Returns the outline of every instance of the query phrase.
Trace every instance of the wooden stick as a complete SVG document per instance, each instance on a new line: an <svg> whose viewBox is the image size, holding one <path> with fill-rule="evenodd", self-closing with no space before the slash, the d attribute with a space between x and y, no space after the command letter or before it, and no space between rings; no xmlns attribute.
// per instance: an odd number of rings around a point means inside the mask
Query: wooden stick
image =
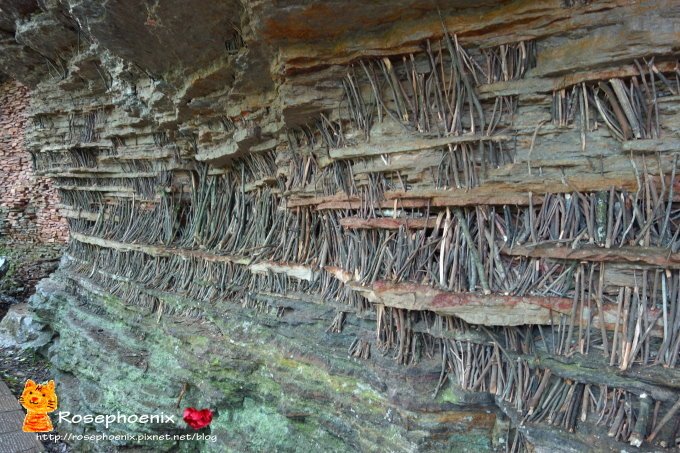
<svg viewBox="0 0 680 453"><path fill-rule="evenodd" d="M636 422L629 440L631 446L640 447L647 434L647 431L650 419L649 420L652 402L651 398L644 392L639 399L639 408Z"/></svg>
<svg viewBox="0 0 680 453"><path fill-rule="evenodd" d="M647 439L648 442L653 442L656 437L667 422L671 420L677 411L680 410L680 397L658 424L652 433Z"/></svg>
<svg viewBox="0 0 680 453"><path fill-rule="evenodd" d="M464 216L461 208L454 208L454 213L457 219L467 243L471 258L477 270L482 288L484 294L489 294L491 293L485 273L484 267L481 261L480 256L468 227L467 221Z"/></svg>
<svg viewBox="0 0 680 453"><path fill-rule="evenodd" d="M182 400L185 394L188 389L188 383L184 382L181 390L177 400L176 407L179 408Z"/></svg>

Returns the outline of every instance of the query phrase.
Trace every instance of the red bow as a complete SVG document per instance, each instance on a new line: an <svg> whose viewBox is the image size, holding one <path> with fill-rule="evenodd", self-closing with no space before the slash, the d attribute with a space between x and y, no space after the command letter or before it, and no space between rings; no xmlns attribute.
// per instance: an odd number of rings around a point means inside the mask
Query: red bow
<svg viewBox="0 0 680 453"><path fill-rule="evenodd" d="M207 426L211 423L213 416L213 412L209 409L205 409L199 410L192 407L189 407L184 410L183 414L183 418L186 423L194 429L198 430Z"/></svg>

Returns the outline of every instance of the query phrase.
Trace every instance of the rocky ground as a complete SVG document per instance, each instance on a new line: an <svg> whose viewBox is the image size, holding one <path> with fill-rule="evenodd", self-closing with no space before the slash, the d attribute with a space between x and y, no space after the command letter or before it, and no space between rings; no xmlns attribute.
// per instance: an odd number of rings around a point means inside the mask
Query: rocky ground
<svg viewBox="0 0 680 453"><path fill-rule="evenodd" d="M0 256L7 256L10 261L10 270L0 281L0 320L12 304L25 302L35 291L35 284L41 279L46 277L56 269L62 249L61 245L45 244L13 244L0 240ZM18 348L8 348L0 347L0 377L15 395L19 396L27 379L32 379L39 382L45 382L53 377L49 363L44 356L31 351L24 351ZM62 442L56 443L45 441L44 445L49 453L62 453L71 451L68 445Z"/></svg>
<svg viewBox="0 0 680 453"><path fill-rule="evenodd" d="M10 268L6 275L0 280L0 318L4 315L11 304L26 301L35 291L35 286L38 281L52 273L56 269L63 248L62 244L45 244L11 243L0 237L0 256L8 256L10 263Z"/></svg>

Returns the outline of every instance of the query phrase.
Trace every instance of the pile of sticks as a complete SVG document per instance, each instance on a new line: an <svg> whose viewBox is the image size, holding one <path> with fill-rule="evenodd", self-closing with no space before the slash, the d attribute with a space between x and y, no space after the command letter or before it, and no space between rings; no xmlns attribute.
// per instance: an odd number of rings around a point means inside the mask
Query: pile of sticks
<svg viewBox="0 0 680 453"><path fill-rule="evenodd" d="M599 193L547 194L528 206L479 206L472 208L402 210L398 215L404 222L398 229L345 229L346 214L341 211L318 213L304 207L282 210L279 197L268 187L246 192L244 187L270 171L271 159L252 159L225 175L209 176L205 167L196 172L189 205L181 197L163 196L156 205L132 200L102 207L97 222L72 219L72 230L115 241L203 250L248 258L250 264L265 261L313 266L319 272L311 284L279 274L250 276L242 270L240 288L262 286L276 292L315 291L354 308L367 309L367 301L323 271L328 265L346 270L362 285L371 285L377 281L414 282L454 292L476 292L564 297L574 300L571 316L555 314L551 353L567 355L600 349L612 364L627 370L634 363L676 365L680 342L676 333L680 318L677 313L678 271L643 271L628 277L627 285L605 285L605 264L555 261L549 256L542 257L532 245L548 244L574 250L589 244L606 249L634 244L672 247L677 243L679 213L673 202L673 188L661 177L659 186L646 171L645 160L639 189L636 194L613 190ZM222 264L214 268L204 267L200 261L154 257L158 268L167 276L173 275L168 269L183 269L181 275L172 277L173 286L154 280L154 284L168 291L189 291L189 296L212 300L230 297L221 282L238 278ZM396 336L385 329L385 338L378 343L392 347L399 338L399 361L410 362L418 355L405 332L406 320L392 323L385 316L393 311L389 308L381 314L382 326L398 325ZM363 218L382 219L386 213L373 207L383 198L384 183L375 178L372 193L363 193L366 201L357 214ZM193 271L213 276L205 279L218 285L214 293L200 285L192 290ZM120 275L150 277L136 266ZM85 199L75 202L89 205L95 200Z"/></svg>
<svg viewBox="0 0 680 453"><path fill-rule="evenodd" d="M456 36L445 35L435 46L427 40L422 54L404 56L398 60L385 57L380 59L360 60L357 66L351 67L342 83L345 95L343 101L353 130L362 131L364 140L369 140L371 127L386 117L403 126L410 132L436 136L471 134L491 135L502 122L504 113L514 113L514 105L508 98L498 97L491 109L491 116L485 115L485 110L473 89L483 81L487 83L498 78L512 79L522 77L528 68L533 65L534 46L524 42L485 51L486 69L459 44Z"/></svg>
<svg viewBox="0 0 680 453"><path fill-rule="evenodd" d="M68 120L68 135L66 138L66 143L74 144L95 142L99 140L102 127L106 124L107 116L104 107L80 114L70 114Z"/></svg>
<svg viewBox="0 0 680 453"><path fill-rule="evenodd" d="M285 191L301 190L308 186L316 193L331 195L341 192L354 195L359 185L351 170L356 163L367 162L365 158L335 158L328 161L328 150L369 143L373 126L387 120L402 125L408 132L427 138L470 135L470 141L440 147L441 163L431 172L435 187L471 188L477 186L489 168L496 168L514 162L514 149L500 140L475 140L475 137L495 137L497 133L510 128L517 104L516 96L499 96L488 102L478 99L475 89L480 83L521 78L535 63L535 46L533 42L522 42L469 52L460 45L456 37L446 34L438 43L425 43L422 54L412 54L399 58L364 59L349 67L346 77L340 81L344 94L337 113L329 114L321 113L316 121L308 125L287 129L289 148L286 158L290 166L285 187ZM406 183L397 171L398 184L406 191ZM371 180L360 183L370 195ZM389 157L382 155L383 161L388 165Z"/></svg>
<svg viewBox="0 0 680 453"><path fill-rule="evenodd" d="M663 97L677 95L680 91L680 80L676 74L666 75L656 67L653 59L634 62L639 71L638 75L623 79L615 78L604 81L584 83L553 92L552 115L553 123L560 126L569 126L578 120L583 133L595 129L598 119L602 121L614 137L621 141L637 139L660 138L660 129L658 100Z"/></svg>
<svg viewBox="0 0 680 453"><path fill-rule="evenodd" d="M535 67L536 61L536 45L535 41L521 41L517 43L504 44L490 49L483 49L481 52L484 58L484 63L481 67L485 82L488 84L497 82L515 80L523 78L527 70Z"/></svg>
<svg viewBox="0 0 680 453"><path fill-rule="evenodd" d="M128 189L147 200L154 200L157 191L170 185L171 172L159 172L157 176L120 178L122 177L107 178L103 177L98 178L90 177L81 178L67 177L58 177L54 178L58 188L62 190L71 190L86 191L90 188L106 187Z"/></svg>
<svg viewBox="0 0 680 453"><path fill-rule="evenodd" d="M577 379L557 375L549 368L540 367L540 362L527 359L541 343L535 343L539 333L532 327L485 329L489 340L483 343L481 337L473 340L440 339L435 347L443 356L443 365L439 388L448 376L464 389L475 392L489 392L500 400L511 405L518 415L519 426L530 424L545 423L573 433L579 423L589 421L606 427L609 437L639 446L640 439L653 438L662 430L677 409L671 400L653 402L649 395L609 386L605 383L581 382ZM475 335L471 326L461 326L459 321L454 329L452 322L448 321L443 324L462 338ZM659 417L661 407L666 407L666 416ZM649 409L654 403L655 409L653 415ZM669 426L671 435L676 428ZM440 337L441 331L433 330Z"/></svg>
<svg viewBox="0 0 680 453"><path fill-rule="evenodd" d="M76 209L81 209L89 212L92 209L99 209L103 202L103 197L100 192L88 191L64 190L59 190L59 196L62 203Z"/></svg>
<svg viewBox="0 0 680 453"><path fill-rule="evenodd" d="M98 150L89 150L77 148L72 148L67 150L59 152L54 151L48 152L38 152L30 151L34 171L40 172L89 168L93 168L97 167L97 162Z"/></svg>

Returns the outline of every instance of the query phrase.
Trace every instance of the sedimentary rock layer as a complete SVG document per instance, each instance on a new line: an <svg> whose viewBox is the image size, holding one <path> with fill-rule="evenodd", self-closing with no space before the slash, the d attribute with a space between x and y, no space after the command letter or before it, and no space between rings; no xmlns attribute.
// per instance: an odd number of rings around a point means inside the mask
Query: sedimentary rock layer
<svg viewBox="0 0 680 453"><path fill-rule="evenodd" d="M569 449L673 448L678 425L680 314L678 134L680 130L677 7L673 2L563 1L449 2L445 5L406 1L222 2L69 2L4 5L1 70L32 87L31 124L26 134L37 172L54 179L72 238L59 271L33 301L60 336L50 352L65 388L64 406L83 411L178 411L182 405L211 406L219 413L211 432L218 434L220 449L315 448L370 450L493 449L503 440L514 450L529 446ZM168 427L115 427L161 432Z"/></svg>

